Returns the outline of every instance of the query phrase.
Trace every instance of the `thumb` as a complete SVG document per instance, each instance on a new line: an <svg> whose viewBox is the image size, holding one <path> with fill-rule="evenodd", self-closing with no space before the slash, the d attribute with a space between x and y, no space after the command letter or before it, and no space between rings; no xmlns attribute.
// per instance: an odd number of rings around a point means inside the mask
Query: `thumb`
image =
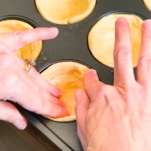
<svg viewBox="0 0 151 151"><path fill-rule="evenodd" d="M76 104L76 112L77 122L81 123L81 122L85 120L85 114L90 104L89 98L88 97L85 91L83 90L77 90L75 94Z"/></svg>
<svg viewBox="0 0 151 151"><path fill-rule="evenodd" d="M75 113L76 111L77 127L77 132L83 147L84 148L86 149L87 144L86 141L86 122L85 124L86 120L86 114L89 107L90 103L89 99L85 91L83 90L78 90L78 92L77 90L75 94L76 104L76 108Z"/></svg>
<svg viewBox="0 0 151 151"><path fill-rule="evenodd" d="M101 89L102 86L105 85L105 84L99 81L99 78L95 70L91 69L89 70L85 73L84 82L85 90L90 99L90 101L95 101L95 97L96 98L98 94Z"/></svg>

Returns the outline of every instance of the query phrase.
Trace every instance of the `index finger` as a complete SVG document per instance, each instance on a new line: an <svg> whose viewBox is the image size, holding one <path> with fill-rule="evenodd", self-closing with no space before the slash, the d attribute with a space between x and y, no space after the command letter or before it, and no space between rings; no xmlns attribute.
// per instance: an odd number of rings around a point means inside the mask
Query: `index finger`
<svg viewBox="0 0 151 151"><path fill-rule="evenodd" d="M30 43L35 42L39 40L46 40L55 38L58 34L59 33L57 28L53 27L51 28L38 28L27 30L17 31L15 32L7 33L0 35L0 45L3 45L8 49L12 51L18 50L19 49L25 45ZM6 40L7 38L7 42Z"/></svg>
<svg viewBox="0 0 151 151"><path fill-rule="evenodd" d="M115 38L114 55L114 83L115 85L124 84L122 83L127 84L133 80L135 79L134 76L133 72L132 57L131 46L130 35L130 31L128 21L124 18L120 18L116 21L115 28Z"/></svg>

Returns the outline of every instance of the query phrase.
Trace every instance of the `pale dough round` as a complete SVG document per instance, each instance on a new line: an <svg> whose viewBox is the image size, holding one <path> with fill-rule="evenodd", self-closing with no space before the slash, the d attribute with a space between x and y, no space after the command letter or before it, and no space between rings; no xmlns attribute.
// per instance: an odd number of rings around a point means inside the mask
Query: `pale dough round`
<svg viewBox="0 0 151 151"><path fill-rule="evenodd" d="M151 10L151 0L143 0L145 5L150 12Z"/></svg>
<svg viewBox="0 0 151 151"><path fill-rule="evenodd" d="M53 85L58 88L62 91L62 95L59 99L65 103L69 112L70 112L70 116L68 116L60 118L49 118L51 119L55 121L62 122L67 122L76 120L75 111L75 106L76 102L75 101L74 94L77 89L84 89L84 75L85 73L89 68L84 65L81 64L76 62L59 62L50 66L45 70L41 73L42 76ZM50 117L46 117L48 118Z"/></svg>
<svg viewBox="0 0 151 151"><path fill-rule="evenodd" d="M123 17L127 19L130 25L130 32L132 47L132 57L133 67L137 66L137 63L140 49L141 37L141 25L143 21L141 18L135 15L125 14L110 14L100 19L92 28L89 33L88 38L88 42L89 48L93 56L100 62L105 65L110 67L114 67L113 52L114 48L115 36L115 24L116 20L120 17Z"/></svg>
<svg viewBox="0 0 151 151"><path fill-rule="evenodd" d="M31 59L36 60L41 52L42 48L42 41L36 41L38 42L31 43L26 45L18 50L15 51L15 55L16 54L22 58L25 59ZM17 31L24 30L33 29L33 27L27 23L19 20L15 20L9 19L11 20L6 20L0 21L0 34L4 34L5 33Z"/></svg>
<svg viewBox="0 0 151 151"><path fill-rule="evenodd" d="M92 12L96 4L96 0L35 0L35 3L38 10L41 15L47 20L54 23L59 24L70 24L78 22L84 19L89 16Z"/></svg>

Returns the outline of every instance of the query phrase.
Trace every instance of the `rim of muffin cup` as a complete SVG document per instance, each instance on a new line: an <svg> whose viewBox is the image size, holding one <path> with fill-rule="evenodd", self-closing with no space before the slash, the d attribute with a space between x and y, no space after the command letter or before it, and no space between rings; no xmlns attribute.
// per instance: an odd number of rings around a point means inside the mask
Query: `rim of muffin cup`
<svg viewBox="0 0 151 151"><path fill-rule="evenodd" d="M59 63L68 62L78 63L85 66L89 69L93 69L96 70L98 76L100 81L102 81L102 79L96 69L91 66L88 64L82 61L74 59L61 59L54 61L46 63L46 64L40 67L38 71L40 74L44 71L49 67L52 65Z"/></svg>
<svg viewBox="0 0 151 151"><path fill-rule="evenodd" d="M63 23L58 23L51 21L50 21L44 17L43 16L40 12L37 6L36 1L34 1L35 7L37 12L41 17L42 18L46 21L52 24L60 26L64 26L75 25L81 23L81 22L87 20L85 19L89 19L89 17L93 14L96 9L97 4L97 0L96 1L95 5L92 11L88 16L84 17L85 18L76 22L71 23L67 23L63 24L65 23L61 24Z"/></svg>
<svg viewBox="0 0 151 151"><path fill-rule="evenodd" d="M68 62L78 63L85 66L90 69L93 69L91 66L86 63L79 60L73 59L61 59L54 61L46 63L46 64L39 68L41 69L37 70L40 72L38 73L41 73L45 70L52 65L59 63Z"/></svg>
<svg viewBox="0 0 151 151"><path fill-rule="evenodd" d="M114 11L108 12L102 15L97 19L95 21L91 27L95 25L94 24L98 22L98 21L106 16L113 14L113 15L116 14L122 14L131 15L135 15L143 20L144 20L147 18L142 15L136 12L128 11L122 11L116 10Z"/></svg>
<svg viewBox="0 0 151 151"><path fill-rule="evenodd" d="M78 63L87 67L89 68L87 69L92 69L96 70L97 74L99 78L99 81L102 81L102 79L100 75L95 68L94 68L88 64L82 61L74 59L61 59L54 61L46 63L46 64L40 67L38 71L40 74L44 71L49 67L52 65L57 64L55 63L69 62Z"/></svg>
<svg viewBox="0 0 151 151"><path fill-rule="evenodd" d="M0 17L0 21L11 20L17 20L22 21L32 26L33 28L40 27L36 22L29 18L24 16L18 15L5 15L7 16L2 16Z"/></svg>
<svg viewBox="0 0 151 151"><path fill-rule="evenodd" d="M141 19L143 20L147 19L147 18L140 14L135 12L129 11L122 11L117 10L109 12L108 12L102 15L96 19L94 21L91 25L89 29L88 28L87 37L87 42L88 50L91 54L91 55L96 61L105 66L110 67L106 65L97 60L93 55L89 47L88 38L89 34L91 30L97 22L101 20L103 18L109 15L120 14L131 15L135 15ZM111 66L110 68L112 68Z"/></svg>
<svg viewBox="0 0 151 151"><path fill-rule="evenodd" d="M89 33L95 24L100 20L105 17L109 15L110 15L114 14L112 15L117 14L122 14L131 15L135 15L143 20L147 19L147 18L140 14L135 12L129 11L122 11L116 10L118 11L114 11L108 12L102 15L96 19L94 21L91 25L91 26L88 31L87 38L89 34Z"/></svg>

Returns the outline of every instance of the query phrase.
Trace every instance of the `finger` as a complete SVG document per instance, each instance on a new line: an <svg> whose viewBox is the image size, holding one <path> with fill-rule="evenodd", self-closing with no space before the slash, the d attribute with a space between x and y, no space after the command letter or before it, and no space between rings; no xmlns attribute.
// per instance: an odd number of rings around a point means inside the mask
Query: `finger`
<svg viewBox="0 0 151 151"><path fill-rule="evenodd" d="M92 70L88 70L85 74L84 81L85 90L88 95L90 99L90 101L95 101L96 97L97 97L99 92L100 92L101 87L105 85L104 83L100 82L97 74L96 71L91 69Z"/></svg>
<svg viewBox="0 0 151 151"><path fill-rule="evenodd" d="M142 25L142 34L141 47L140 54L138 62L137 71L137 80L139 83L147 85L151 83L151 78L150 80L151 74L151 20L146 20Z"/></svg>
<svg viewBox="0 0 151 151"><path fill-rule="evenodd" d="M59 98L61 95L61 91L57 88L55 87L47 81L37 72L35 68L31 66L30 70L29 71L27 75L26 73L26 75L31 77L34 82L35 80L35 83L42 87L46 90L52 95ZM13 57L16 62L21 68L21 70L24 69L25 63L25 61L17 56L13 53L6 52L9 54L9 55Z"/></svg>
<svg viewBox="0 0 151 151"><path fill-rule="evenodd" d="M26 128L27 124L27 123L26 119L22 116L15 106L8 102L0 101L0 120L6 121L13 124L13 125L17 127L17 128L22 130Z"/></svg>
<svg viewBox="0 0 151 151"><path fill-rule="evenodd" d="M62 101L58 99L58 98L54 96L49 93L48 94L48 90L47 92L43 87L42 87L38 89L42 89L40 91L44 100L50 100L51 102L52 103L53 103L61 107L66 108L66 104Z"/></svg>
<svg viewBox="0 0 151 151"><path fill-rule="evenodd" d="M131 45L130 36L130 32L129 25L127 20L123 18L120 18L116 21L115 26L115 38L114 55L114 84L117 85L132 83L130 82L135 79L134 76L133 71L132 58Z"/></svg>
<svg viewBox="0 0 151 151"><path fill-rule="evenodd" d="M16 102L28 110L41 114L52 117L60 117L64 116L69 115L69 113L65 107L62 107L62 104L60 100L52 96L42 87L33 81L33 80L30 76L29 77L27 72L26 72L18 65L14 59L6 53L0 54L2 63L1 64L2 72L1 77L3 82L2 84L5 89L0 90L2 95L3 93L3 98L7 98L9 100ZM16 85L17 83L17 86L12 89L9 88L12 87ZM6 90L7 88L7 92L6 94ZM8 60L10 61L5 61Z"/></svg>
<svg viewBox="0 0 151 151"><path fill-rule="evenodd" d="M55 118L59 117L68 116L69 114L69 113L65 106L63 102L62 102L58 99L52 96L44 89L36 85L30 78L26 77L23 78L25 79L24 80L29 82L20 82L20 86L18 83L18 87L20 87L20 94L15 98L13 99L17 101L18 105L19 104L28 110L32 111L38 114L41 114L45 116ZM26 78L29 78L27 80L26 79ZM29 95L26 95L27 94Z"/></svg>
<svg viewBox="0 0 151 151"><path fill-rule="evenodd" d="M87 95L84 90L78 90L78 92L77 90L75 94L76 104L76 111L75 109L76 113L77 127L77 129L78 135L81 141L84 148L87 146L86 141L86 136L85 138L86 134L85 132L86 130L86 114L90 104L90 101Z"/></svg>
<svg viewBox="0 0 151 151"><path fill-rule="evenodd" d="M25 45L30 43L35 42L39 40L46 40L55 38L58 34L58 29L54 27L52 28L37 28L29 30L18 31L10 33L8 33L0 35L0 43L1 43L0 45L4 45L7 49L7 51L9 50L14 51L19 49ZM6 40L7 38L7 42Z"/></svg>
<svg viewBox="0 0 151 151"><path fill-rule="evenodd" d="M61 91L57 88L44 79L36 70L35 68L31 67L30 71L28 73L29 77L30 75L34 81L38 84L44 88L52 95L59 98L61 95Z"/></svg>
<svg viewBox="0 0 151 151"><path fill-rule="evenodd" d="M53 38L58 34L58 32L57 28L38 28L36 29L24 31L19 31L12 33L6 34L2 34L4 35L0 36L0 40L1 44L3 42L5 43L4 39L7 38L7 43L9 43L9 48L5 45L7 44L2 45L4 50L5 47L6 51L8 49L12 49L11 45L15 46L14 45L16 42L17 44L17 48L14 47L15 49L19 49L18 46L21 47L25 44L41 39L46 40L44 39ZM60 97L61 95L61 94L60 90L56 88L49 83L40 76L34 68L33 69L31 73L31 78L32 76L33 80L37 81L38 84L42 86L50 92L50 94L55 95L53 96ZM10 54L17 62L23 69L25 64L24 61L22 59L13 54Z"/></svg>
<svg viewBox="0 0 151 151"><path fill-rule="evenodd" d="M20 69L20 67L16 64L15 68L7 70L2 74L3 78L3 84L5 88L4 90L1 90L2 95L3 93L4 98L6 98L15 102L19 104L26 109L38 113L36 114L41 114L50 117L61 117L69 115L69 113L64 105L65 104L58 99L51 95L42 87L36 84L27 74L27 73ZM14 89L9 89L10 87L16 85L17 82L17 87L12 88ZM7 93L6 95L5 93L5 89L8 89Z"/></svg>

